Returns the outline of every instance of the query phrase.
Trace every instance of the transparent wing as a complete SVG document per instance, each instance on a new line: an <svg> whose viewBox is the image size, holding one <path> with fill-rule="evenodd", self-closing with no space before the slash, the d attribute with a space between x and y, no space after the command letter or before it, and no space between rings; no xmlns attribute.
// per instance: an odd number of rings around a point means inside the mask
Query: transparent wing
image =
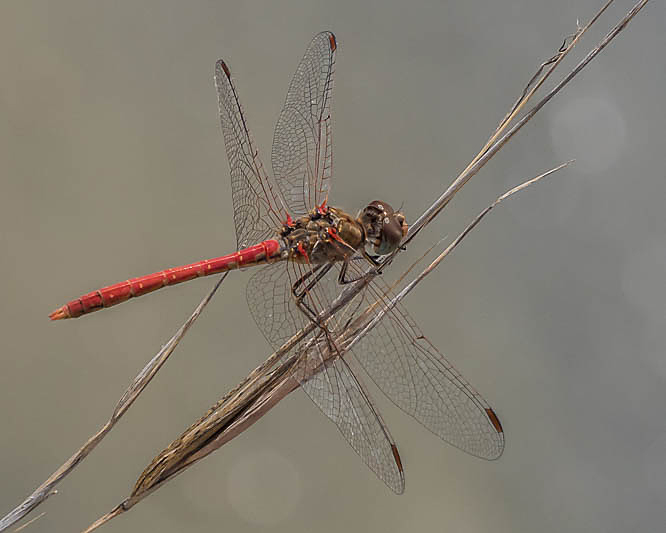
<svg viewBox="0 0 666 533"><path fill-rule="evenodd" d="M497 415L486 401L421 333L403 308L395 314L390 314L383 320L352 350L360 364L389 399L443 440L464 451L478 457L491 460L500 457L504 448L504 434Z"/></svg>
<svg viewBox="0 0 666 533"><path fill-rule="evenodd" d="M361 365L371 378L390 400L443 440L472 455L486 459L496 459L502 454L504 447L503 429L495 412L486 401L436 348L426 338L403 306L398 304L365 336L351 350ZM383 301L390 289L379 277L372 281L373 296ZM380 312L381 306L377 306L373 314Z"/></svg>
<svg viewBox="0 0 666 533"><path fill-rule="evenodd" d="M234 217L238 249L264 240L280 226L284 208L278 194L273 189L264 169L251 134L228 67L223 60L217 60L215 68L215 81L218 97L220 120L231 173L232 194Z"/></svg>
<svg viewBox="0 0 666 533"><path fill-rule="evenodd" d="M285 103L275 129L272 151L272 164L274 176L291 213L297 215L304 214L327 199L332 172L332 147L330 106L332 93L336 46L335 36L329 32L322 32L314 37L299 65L289 87Z"/></svg>
<svg viewBox="0 0 666 533"><path fill-rule="evenodd" d="M307 323L307 318L296 306L291 291L292 283L289 273L290 264L272 264L261 268L252 275L248 282L246 289L246 294L249 310L258 327L272 347L276 349L281 346Z"/></svg>
<svg viewBox="0 0 666 533"><path fill-rule="evenodd" d="M504 447L504 434L497 415L485 400L426 338L403 306L398 304L370 331L351 350L362 367L391 401L445 441L475 456L487 459L494 459L500 456ZM262 294L259 288L262 272L257 273L248 286L248 298L254 319L273 347L279 346L304 324L294 322L291 316L301 318L302 314L296 307L290 294L289 276L280 268L283 275L271 279L272 286ZM378 276L365 292L365 302L358 298L341 311L335 324L329 325L332 332L340 329L356 312L367 307L368 300L385 301L390 290ZM319 300L328 304L340 290L337 280L337 264L316 286L315 291ZM351 277L360 274L359 262L353 261L349 268ZM382 306L374 308L373 314L380 313ZM267 305L257 305L260 300Z"/></svg>
<svg viewBox="0 0 666 533"><path fill-rule="evenodd" d="M399 494L404 493L404 475L400 458L395 444L383 420L372 404L366 392L344 359L337 357L331 362L323 363L328 354L327 344L323 338L319 343L309 349L306 359L307 363L295 372L295 376L306 393L328 418L334 422L344 437L365 463L390 489Z"/></svg>

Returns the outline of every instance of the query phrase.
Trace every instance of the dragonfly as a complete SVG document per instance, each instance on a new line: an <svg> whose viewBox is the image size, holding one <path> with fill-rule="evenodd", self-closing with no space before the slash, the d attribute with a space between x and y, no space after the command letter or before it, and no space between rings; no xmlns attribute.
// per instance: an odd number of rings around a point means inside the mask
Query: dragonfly
<svg viewBox="0 0 666 533"><path fill-rule="evenodd" d="M363 266L377 267L380 258L396 251L409 229L404 215L385 201L373 200L354 216L328 202L333 173L331 109L337 42L332 32L321 32L312 39L293 76L274 134L271 157L272 178L264 169L228 66L223 60L216 61L214 78L218 97L220 121L230 169L237 252L131 279L80 296L51 313L52 321L79 317L167 286L204 276L251 267L260 267L249 279L246 292L250 313L264 336L276 350L307 325L317 325L293 350L301 352L303 364L293 366L293 378L338 429L370 469L396 494L405 491L404 470L397 446L360 376L363 371L393 403L443 440L472 455L489 460L498 458L504 449L504 433L496 412L423 334L401 303L386 304L391 288L378 275L342 309L325 320L321 318L345 285L363 277ZM333 339L364 309L384 315L350 350L341 350ZM363 303L374 302L368 309Z"/></svg>

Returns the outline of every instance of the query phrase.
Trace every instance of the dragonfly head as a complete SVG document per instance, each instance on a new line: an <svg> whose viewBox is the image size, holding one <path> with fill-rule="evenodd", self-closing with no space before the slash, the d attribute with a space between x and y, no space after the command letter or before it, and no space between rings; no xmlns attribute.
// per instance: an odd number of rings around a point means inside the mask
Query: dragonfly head
<svg viewBox="0 0 666 533"><path fill-rule="evenodd" d="M358 214L357 220L363 226L366 238L366 250L372 255L385 255L391 253L397 249L402 239L406 236L408 228L403 214L399 212L395 212L389 204L379 201L373 201Z"/></svg>

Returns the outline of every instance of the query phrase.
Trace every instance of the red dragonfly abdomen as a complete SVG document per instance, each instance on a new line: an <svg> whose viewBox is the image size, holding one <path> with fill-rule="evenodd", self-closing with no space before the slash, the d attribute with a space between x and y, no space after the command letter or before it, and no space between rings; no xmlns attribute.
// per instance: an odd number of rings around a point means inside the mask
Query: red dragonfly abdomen
<svg viewBox="0 0 666 533"><path fill-rule="evenodd" d="M163 287L177 284L200 277L255 265L279 259L281 255L281 247L279 242L275 240L268 240L255 245L221 257L205 260L190 264L165 270L137 278L133 278L86 294L72 301L52 312L49 316L52 320L75 318L125 301L131 298L143 295Z"/></svg>

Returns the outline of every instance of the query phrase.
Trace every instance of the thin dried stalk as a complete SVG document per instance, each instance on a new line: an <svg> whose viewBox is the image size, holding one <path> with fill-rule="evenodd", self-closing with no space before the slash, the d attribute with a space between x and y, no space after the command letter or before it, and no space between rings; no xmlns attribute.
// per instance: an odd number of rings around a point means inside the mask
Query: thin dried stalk
<svg viewBox="0 0 666 533"><path fill-rule="evenodd" d="M134 379L132 383L121 397L108 421L93 435L88 439L82 447L78 450L29 496L18 506L0 520L0 531L7 529L25 516L50 496L57 493L55 486L79 464L100 442L130 407L166 361L189 329L199 316L211 299L226 276L226 272L216 283L195 309L189 318L177 332L145 366Z"/></svg>
<svg viewBox="0 0 666 533"><path fill-rule="evenodd" d="M535 74L530 80L526 86L521 96L510 111L501 122L495 132L488 141L477 157L468 165L468 169L476 162L477 158L485 152L499 137L506 128L520 112L536 92L543 84L566 56L574 47L591 26L595 23L611 4L614 0L608 0L606 4L595 14L585 26L577 28L576 32L571 37L571 42L567 45L565 40L563 44L555 55L541 65ZM534 83L546 66L551 66L535 85Z"/></svg>
<svg viewBox="0 0 666 533"><path fill-rule="evenodd" d="M14 530L14 533L18 533L22 530L28 527L36 521L41 518L47 513L44 511L38 515Z"/></svg>
<svg viewBox="0 0 666 533"><path fill-rule="evenodd" d="M512 196L531 185L556 172L570 165L575 160L570 160L511 189L500 196L491 204L478 214L452 242L439 254L437 258L387 303L379 301L372 305L365 311L365 315L372 315L372 320L362 325L358 323L350 325L349 329L352 333L345 344L345 350L349 350L364 336L389 312L402 300L429 274L444 260L481 221L487 214L504 200ZM379 312L374 313L377 304L383 307Z"/></svg>
<svg viewBox="0 0 666 533"><path fill-rule="evenodd" d="M467 234L494 208L504 200L512 196L527 187L560 170L568 166L576 160L570 160L515 187L498 197L495 201L482 211L440 255L420 274L402 290L396 301L399 301L439 265L444 258L456 247L457 247Z"/></svg>
<svg viewBox="0 0 666 533"><path fill-rule="evenodd" d="M583 60L573 69L510 129L500 137L502 133L519 112L533 96L537 88L542 85L582 36L599 18L602 13L609 7L613 0L609 0L590 20L583 28L577 31L572 42L557 54L543 65L553 62L551 67L533 89L528 90L534 79L532 78L523 92L524 96L520 98L511 111L500 124L496 131L467 167L431 207L413 223L409 233L403 244L408 244L450 201L463 185L483 167L533 116L565 86L624 29L649 0L641 0L635 5ZM535 76L543 69L542 65ZM393 255L386 262L392 261Z"/></svg>

